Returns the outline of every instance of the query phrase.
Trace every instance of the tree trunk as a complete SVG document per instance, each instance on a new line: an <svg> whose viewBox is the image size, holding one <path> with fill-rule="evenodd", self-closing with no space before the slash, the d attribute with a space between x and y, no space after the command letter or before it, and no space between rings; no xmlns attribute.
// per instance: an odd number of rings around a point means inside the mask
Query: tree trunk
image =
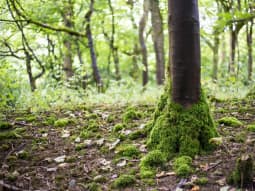
<svg viewBox="0 0 255 191"><path fill-rule="evenodd" d="M34 92L36 88L36 81L34 77L33 78L31 63L32 58L30 54L26 51L25 50L26 62L26 68L29 79L29 81L30 87L32 92Z"/></svg>
<svg viewBox="0 0 255 191"><path fill-rule="evenodd" d="M73 76L72 61L73 63L72 46L72 40L70 35L65 35L64 38L64 60L63 69L65 73L66 79L68 79L72 77ZM73 5L71 1L69 0L67 5L64 9L63 13L62 14L64 21L64 25L69 28L72 28L73 26L72 17L73 19Z"/></svg>
<svg viewBox="0 0 255 191"><path fill-rule="evenodd" d="M200 98L200 87L201 89L200 80L200 41L199 24L199 20L198 7L197 0L183 1L185 0L169 0L169 4L170 8L169 13L169 22L171 31L170 34L171 59L172 83L172 98L175 103L178 103L185 107L189 107L193 104L198 102Z"/></svg>
<svg viewBox="0 0 255 191"><path fill-rule="evenodd" d="M156 75L157 83L158 85L162 85L164 81L165 77L165 67L164 48L164 40L163 27L162 18L159 7L159 3L158 0L150 0L151 19L152 25L152 38L154 46L154 50L156 55Z"/></svg>
<svg viewBox="0 0 255 191"><path fill-rule="evenodd" d="M235 30L234 31L233 26L231 26L230 37L230 59L229 66L228 70L230 74L234 74L235 72L235 54L236 50L237 38L237 34Z"/></svg>
<svg viewBox="0 0 255 191"><path fill-rule="evenodd" d="M145 30L148 17L149 5L149 0L144 0L143 7L144 11L139 23L139 39L141 50L142 56L143 70L143 86L145 86L148 82L148 65L147 52L146 41L145 43L144 32Z"/></svg>
<svg viewBox="0 0 255 191"><path fill-rule="evenodd" d="M94 47L94 43L93 39L90 25L91 23L91 17L94 10L94 0L90 0L90 6L89 11L86 13L85 18L87 23L86 28L86 34L88 41L88 46L90 50L91 63L92 63L93 76L99 91L101 92L103 87L103 82L102 82L100 74L98 68L97 63L97 59Z"/></svg>
<svg viewBox="0 0 255 191"><path fill-rule="evenodd" d="M252 46L253 40L252 41L253 29L253 20L251 20L249 25L249 23L247 23L246 36L247 34L247 40L248 56L248 80L251 81L252 79L253 62L253 58L252 54L253 50Z"/></svg>
<svg viewBox="0 0 255 191"><path fill-rule="evenodd" d="M214 39L213 54L213 72L212 77L215 82L218 78L218 68L219 52L219 45L220 41L219 39L219 35L216 31L214 34Z"/></svg>

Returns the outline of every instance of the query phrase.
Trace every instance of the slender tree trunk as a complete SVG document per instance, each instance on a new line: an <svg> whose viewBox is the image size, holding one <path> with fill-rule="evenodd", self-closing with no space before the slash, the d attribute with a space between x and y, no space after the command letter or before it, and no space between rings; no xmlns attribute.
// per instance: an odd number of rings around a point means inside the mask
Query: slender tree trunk
<svg viewBox="0 0 255 191"><path fill-rule="evenodd" d="M64 58L63 69L65 73L66 79L68 79L72 77L73 75L73 71L72 64L73 60L72 49L72 40L70 35L65 35L64 38ZM64 25L69 28L72 28L73 26L72 17L73 19L73 5L71 1L69 0L67 5L64 9L63 13L62 14L64 21Z"/></svg>
<svg viewBox="0 0 255 191"><path fill-rule="evenodd" d="M235 56L236 48L237 40L237 36L236 32L233 28L233 26L231 26L230 37L230 59L229 66L228 70L230 74L234 74L235 72Z"/></svg>
<svg viewBox="0 0 255 191"><path fill-rule="evenodd" d="M115 44L115 17L114 8L113 8L111 0L108 0L108 4L111 12L111 27L112 29L111 33L110 46L112 53L115 69L115 76L116 80L120 80L121 79L120 72L119 63L118 48Z"/></svg>
<svg viewBox="0 0 255 191"><path fill-rule="evenodd" d="M185 107L188 107L195 103L199 101L201 92L200 77L200 43L199 22L198 5L197 0L191 0L187 1L181 0L169 0L169 5L170 9L169 11L170 36L171 57L172 85L172 98L175 103L178 103Z"/></svg>
<svg viewBox="0 0 255 191"><path fill-rule="evenodd" d="M213 54L213 72L212 77L215 82L218 78L218 64L219 60L218 62L219 58L219 44L220 42L219 35L216 31L214 34L214 39Z"/></svg>
<svg viewBox="0 0 255 191"><path fill-rule="evenodd" d="M247 23L246 33L247 37L247 41L248 55L248 79L249 81L252 80L252 76L253 64L253 55L252 57L253 48L252 46L253 42L252 38L253 32L253 20L251 20L249 25L249 23Z"/></svg>
<svg viewBox="0 0 255 191"><path fill-rule="evenodd" d="M136 36L135 36L133 40L133 50L130 56L132 56L132 66L130 71L130 75L133 79L137 80L139 78L139 74L138 59L139 54L140 54L138 42L137 42L138 40ZM137 31L138 29L138 27L135 21L134 14L134 0L128 0L127 3L130 7L131 11L130 17L134 31Z"/></svg>
<svg viewBox="0 0 255 191"><path fill-rule="evenodd" d="M91 30L91 25L90 27L91 21L91 17L94 10L94 0L90 0L90 6L89 10L86 14L85 17L87 23L86 28L86 34L88 41L88 46L90 50L90 55L92 64L93 76L99 91L101 92L103 87L103 82L102 82L100 74L98 68L97 63L97 59L94 46L94 43Z"/></svg>
<svg viewBox="0 0 255 191"><path fill-rule="evenodd" d="M33 78L31 63L32 58L30 54L26 51L25 50L26 62L26 68L29 79L29 81L30 87L32 92L34 92L36 88L36 82L34 76Z"/></svg>
<svg viewBox="0 0 255 191"><path fill-rule="evenodd" d="M151 19L152 23L152 38L154 46L154 50L156 55L156 75L157 83L158 85L162 85L164 81L165 77L165 67L164 48L164 40L163 27L162 18L159 7L159 1L157 0L150 0Z"/></svg>
<svg viewBox="0 0 255 191"><path fill-rule="evenodd" d="M147 49L145 40L144 33L145 30L148 17L149 5L149 0L144 0L143 6L144 11L139 23L139 39L141 50L142 56L143 70L143 76L142 74L143 80L143 86L145 86L148 82L148 64L147 53Z"/></svg>

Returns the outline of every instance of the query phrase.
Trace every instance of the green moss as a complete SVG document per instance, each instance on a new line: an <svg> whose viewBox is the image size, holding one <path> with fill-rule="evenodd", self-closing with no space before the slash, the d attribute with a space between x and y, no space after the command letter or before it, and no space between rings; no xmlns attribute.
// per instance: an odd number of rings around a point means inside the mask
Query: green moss
<svg viewBox="0 0 255 191"><path fill-rule="evenodd" d="M93 136L93 133L89 131L86 129L82 130L80 133L80 137L84 139L87 139Z"/></svg>
<svg viewBox="0 0 255 191"><path fill-rule="evenodd" d="M25 130L24 128L18 128L8 131L0 132L0 140L9 139L14 139L21 138Z"/></svg>
<svg viewBox="0 0 255 191"><path fill-rule="evenodd" d="M115 116L111 114L111 115L108 116L106 121L109 123L113 123L115 119Z"/></svg>
<svg viewBox="0 0 255 191"><path fill-rule="evenodd" d="M67 118L62 118L60 119L59 119L54 122L54 126L57 127L64 127L71 123L71 120Z"/></svg>
<svg viewBox="0 0 255 191"><path fill-rule="evenodd" d="M89 190L87 191L101 191L102 190L99 184L98 184L94 182L90 183L85 187Z"/></svg>
<svg viewBox="0 0 255 191"><path fill-rule="evenodd" d="M191 166L192 162L192 158L188 156L183 156L175 158L174 162L173 163L173 168L177 175L182 177L186 177L191 174L193 170Z"/></svg>
<svg viewBox="0 0 255 191"><path fill-rule="evenodd" d="M20 159L26 160L30 158L31 156L29 152L22 150L24 151L18 152L17 157Z"/></svg>
<svg viewBox="0 0 255 191"><path fill-rule="evenodd" d="M119 156L124 157L135 157L139 156L140 152L136 146L132 145L120 145L116 150Z"/></svg>
<svg viewBox="0 0 255 191"><path fill-rule="evenodd" d="M141 159L141 161L139 165L140 169L140 174L141 178L153 178L155 175L157 166L158 167L162 167L166 161L166 159L162 152L158 150L154 150L150 152Z"/></svg>
<svg viewBox="0 0 255 191"><path fill-rule="evenodd" d="M144 138L146 135L146 133L144 129L140 129L140 130L135 131L130 134L129 133L129 137L128 135L129 139L134 140L141 138Z"/></svg>
<svg viewBox="0 0 255 191"><path fill-rule="evenodd" d="M241 132L237 134L236 135L234 139L235 142L244 143L245 142L247 133L244 131Z"/></svg>
<svg viewBox="0 0 255 191"><path fill-rule="evenodd" d="M158 150L154 150L150 152L141 159L140 167L152 168L157 167L164 165L164 164L166 161L166 159L162 152Z"/></svg>
<svg viewBox="0 0 255 191"><path fill-rule="evenodd" d="M75 150L78 151L79 151L85 148L85 144L83 143L79 143L81 144L77 144L75 147Z"/></svg>
<svg viewBox="0 0 255 191"><path fill-rule="evenodd" d="M125 128L125 125L123 123L119 123L115 125L112 130L114 131L112 132L116 132L115 133L120 131Z"/></svg>
<svg viewBox="0 0 255 191"><path fill-rule="evenodd" d="M2 144L0 147L1 152L2 151L6 151L10 149L10 145L6 144Z"/></svg>
<svg viewBox="0 0 255 191"><path fill-rule="evenodd" d="M142 113L137 111L135 111L135 109L131 107L132 108L128 108L124 114L122 115L122 119L124 123L128 123L134 120L140 119L142 117Z"/></svg>
<svg viewBox="0 0 255 191"><path fill-rule="evenodd" d="M224 117L220 119L217 121L221 124L227 125L228 126L237 127L243 125L243 123L236 118L234 117Z"/></svg>
<svg viewBox="0 0 255 191"><path fill-rule="evenodd" d="M0 130L7 130L13 128L12 124L11 124L7 122L0 121Z"/></svg>
<svg viewBox="0 0 255 191"><path fill-rule="evenodd" d="M204 185L208 183L208 178L206 177L200 177L202 178L198 178L197 181L196 179L194 183L198 185Z"/></svg>
<svg viewBox="0 0 255 191"><path fill-rule="evenodd" d="M247 126L247 130L253 132L255 132L255 124L250 124Z"/></svg>
<svg viewBox="0 0 255 191"><path fill-rule="evenodd" d="M210 112L209 107L207 103L204 95L202 94L199 102L195 104L188 108L185 108L178 104L172 102L168 95L170 95L169 90L166 90L165 94L162 95L157 108L154 114L154 119L148 142L148 148L152 150L161 150L168 159L173 157L178 154L191 156L193 157L201 151L206 151L211 150L215 147L209 143L209 139L217 136L215 125Z"/></svg>
<svg viewBox="0 0 255 191"><path fill-rule="evenodd" d="M48 125L54 125L55 121L57 121L57 119L55 115L52 115L48 117L43 121L43 124Z"/></svg>
<svg viewBox="0 0 255 191"><path fill-rule="evenodd" d="M234 185L242 188L250 185L253 181L253 160L251 155L244 154L239 158L238 158L236 162L236 166L234 170L231 174L227 179L227 182Z"/></svg>
<svg viewBox="0 0 255 191"><path fill-rule="evenodd" d="M97 121L95 120L91 120L90 119L89 124L87 129L93 132L97 132L99 128L99 125Z"/></svg>
<svg viewBox="0 0 255 191"><path fill-rule="evenodd" d="M26 118L27 123L28 122L32 122L36 120L38 118L36 116L32 115L28 116Z"/></svg>
<svg viewBox="0 0 255 191"><path fill-rule="evenodd" d="M113 184L115 188L122 189L120 188L125 188L133 185L134 183L135 185L135 176L133 175L122 175L116 179Z"/></svg>

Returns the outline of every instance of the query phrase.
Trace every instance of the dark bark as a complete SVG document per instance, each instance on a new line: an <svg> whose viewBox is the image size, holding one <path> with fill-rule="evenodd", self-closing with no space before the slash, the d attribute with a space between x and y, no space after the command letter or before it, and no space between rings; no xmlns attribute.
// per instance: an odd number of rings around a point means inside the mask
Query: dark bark
<svg viewBox="0 0 255 191"><path fill-rule="evenodd" d="M72 40L70 35L65 35L64 38L64 58L63 69L65 73L66 79L68 79L72 77L73 75L73 71L72 64L73 60L72 49ZM72 29L73 28L73 24L72 20L73 16L73 5L71 1L72 0L69 0L66 6L63 11L62 15L64 22L65 27Z"/></svg>
<svg viewBox="0 0 255 191"><path fill-rule="evenodd" d="M97 64L97 59L95 51L93 38L91 28L91 17L93 13L94 9L94 0L90 0L90 5L89 10L86 14L85 16L86 24L86 35L88 42L88 46L90 50L90 54L92 67L93 73L93 77L95 81L99 91L101 92L103 87L103 83L101 79L101 78Z"/></svg>
<svg viewBox="0 0 255 191"><path fill-rule="evenodd" d="M252 80L253 63L253 55L252 57L253 50L253 46L252 48L253 41L252 37L253 33L253 20L251 20L250 23L247 23L246 33L247 37L247 41L248 55L248 79L249 81Z"/></svg>
<svg viewBox="0 0 255 191"><path fill-rule="evenodd" d="M237 38L237 34L235 30L234 31L233 26L231 26L230 29L231 29L230 34L230 60L228 70L230 74L234 74L235 72L235 56L236 50Z"/></svg>
<svg viewBox="0 0 255 191"><path fill-rule="evenodd" d="M26 68L29 80L30 86L32 92L35 91L36 87L36 82L33 76L31 64L32 57L31 56L26 50L25 52L26 60L25 58L26 64Z"/></svg>
<svg viewBox="0 0 255 191"><path fill-rule="evenodd" d="M199 23L198 4L197 0L192 0L188 1L182 0L169 0L169 12L170 38L171 63L172 91L172 98L175 103L178 103L185 107L188 107L195 103L199 101L201 92L200 77L200 42Z"/></svg>
<svg viewBox="0 0 255 191"><path fill-rule="evenodd" d="M139 39L141 50L142 56L143 70L142 75L143 81L142 83L144 87L148 82L148 65L147 52L147 48L145 40L144 33L145 30L148 17L149 5L149 0L144 0L143 7L144 11L139 23Z"/></svg>
<svg viewBox="0 0 255 191"><path fill-rule="evenodd" d="M162 85L164 81L165 77L165 67L164 48L164 40L163 27L162 18L159 7L159 3L158 0L150 0L151 19L152 23L152 38L154 46L154 50L156 55L156 77L157 83L158 85Z"/></svg>

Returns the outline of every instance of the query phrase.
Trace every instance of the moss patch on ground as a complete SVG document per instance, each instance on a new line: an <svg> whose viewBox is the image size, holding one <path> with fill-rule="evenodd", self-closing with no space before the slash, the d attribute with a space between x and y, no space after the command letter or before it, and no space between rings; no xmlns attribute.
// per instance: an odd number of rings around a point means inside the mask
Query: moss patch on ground
<svg viewBox="0 0 255 191"><path fill-rule="evenodd" d="M202 151L206 151L211 150L214 146L209 143L210 139L217 136L217 133L214 122L211 115L205 96L202 93L199 103L195 104L189 108L185 108L178 104L172 102L170 96L170 90L166 90L164 94L161 97L160 101L156 110L154 114L154 119L151 130L148 142L148 148L152 150L160 150L168 159L172 158L178 154L181 155L185 155L193 157L198 154Z"/></svg>
<svg viewBox="0 0 255 191"><path fill-rule="evenodd" d="M128 187L133 185L134 183L135 185L135 176L133 175L122 175L116 179L113 184L114 188L116 188L120 189Z"/></svg>
<svg viewBox="0 0 255 191"><path fill-rule="evenodd" d="M119 156L124 157L138 157L140 154L140 152L136 146L132 145L120 145L116 150Z"/></svg>
<svg viewBox="0 0 255 191"><path fill-rule="evenodd" d="M193 171L193 170L191 166L192 162L192 158L188 156L183 156L175 158L173 164L173 168L178 176L185 177L186 177L192 173Z"/></svg>
<svg viewBox="0 0 255 191"><path fill-rule="evenodd" d="M166 159L164 155L161 151L157 150L154 150L150 152L141 159L140 166L140 174L141 178L151 178L155 176L157 166L158 167L162 167L166 161Z"/></svg>
<svg viewBox="0 0 255 191"><path fill-rule="evenodd" d="M236 118L234 117L224 117L220 119L217 121L221 124L227 125L228 126L237 127L243 125L243 123Z"/></svg>

